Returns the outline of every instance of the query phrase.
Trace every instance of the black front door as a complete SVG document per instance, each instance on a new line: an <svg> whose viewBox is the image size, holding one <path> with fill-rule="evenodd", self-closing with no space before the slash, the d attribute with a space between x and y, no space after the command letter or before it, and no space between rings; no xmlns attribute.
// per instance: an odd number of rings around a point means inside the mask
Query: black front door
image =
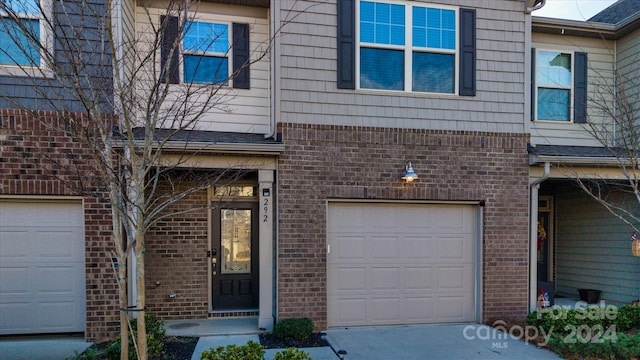
<svg viewBox="0 0 640 360"><path fill-rule="evenodd" d="M213 246L211 250L212 292L212 300L213 310L253 309L258 307L258 217L257 203L233 203L213 211Z"/></svg>

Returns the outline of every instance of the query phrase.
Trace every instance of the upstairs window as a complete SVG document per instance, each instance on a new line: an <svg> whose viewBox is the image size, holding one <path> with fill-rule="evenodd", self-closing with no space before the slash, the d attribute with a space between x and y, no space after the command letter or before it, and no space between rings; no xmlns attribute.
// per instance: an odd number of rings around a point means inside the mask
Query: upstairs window
<svg viewBox="0 0 640 360"><path fill-rule="evenodd" d="M412 2L389 2L370 0L337 0L337 88L342 89L370 89L433 93L458 94L464 96L476 96L476 13L474 9L448 7Z"/></svg>
<svg viewBox="0 0 640 360"><path fill-rule="evenodd" d="M573 53L549 50L532 50L532 101L533 107L532 116L534 120L582 123L586 122L587 83L586 79L587 73L587 54L578 52Z"/></svg>
<svg viewBox="0 0 640 360"><path fill-rule="evenodd" d="M456 68L455 64L456 54L456 35L457 31L456 10L410 5L405 5L366 1L360 1L359 36L359 66L359 88L442 93L455 93Z"/></svg>
<svg viewBox="0 0 640 360"><path fill-rule="evenodd" d="M186 23L183 32L183 82L188 83L205 84L228 85L229 73L229 24L212 23L191 21Z"/></svg>
<svg viewBox="0 0 640 360"><path fill-rule="evenodd" d="M3 0L0 6L0 65L27 67L37 67L41 66L40 44L36 43L36 39L44 44L43 32L40 25L41 19L41 9L37 0Z"/></svg>
<svg viewBox="0 0 640 360"><path fill-rule="evenodd" d="M543 120L566 121L571 121L571 109L570 102L572 90L572 54L549 51L539 51L537 65L537 120Z"/></svg>
<svg viewBox="0 0 640 360"><path fill-rule="evenodd" d="M189 21L185 22L181 32L179 18L170 16L161 16L162 37L160 67L160 81L172 84L198 84L228 86L231 80L232 88L243 89L250 89L250 32L249 24L243 23L231 23L196 21Z"/></svg>

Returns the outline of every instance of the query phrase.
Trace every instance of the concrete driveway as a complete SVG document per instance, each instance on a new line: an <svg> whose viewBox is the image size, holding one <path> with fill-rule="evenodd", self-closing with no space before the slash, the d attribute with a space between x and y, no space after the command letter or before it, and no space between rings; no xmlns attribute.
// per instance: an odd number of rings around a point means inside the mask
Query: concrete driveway
<svg viewBox="0 0 640 360"><path fill-rule="evenodd" d="M536 347L497 331L490 327L479 324L457 324L453 325L424 325L335 329L326 330L327 339L335 351L344 350L348 353L343 358L349 360L399 359L405 360L416 359L522 359L540 360L549 359L561 359L556 353Z"/></svg>
<svg viewBox="0 0 640 360"><path fill-rule="evenodd" d="M456 325L425 325L369 327L326 330L326 338L332 347L302 349L310 353L314 360L338 360L338 350L347 351L344 360L384 360L395 359L400 360L447 359L514 359L531 360L560 359L557 355L496 331L490 327L478 324L458 324ZM78 337L54 338L0 339L0 360L57 360L75 358L76 354L82 353L90 344ZM198 359L203 350L231 344L243 345L250 340L258 342L258 335L218 335L200 337L192 359ZM277 349L271 349L266 352L266 359L272 359Z"/></svg>
<svg viewBox="0 0 640 360"><path fill-rule="evenodd" d="M0 359L5 360L52 360L75 359L75 357L85 351L91 344L85 341L83 337L69 336L64 336L60 337L38 337L10 338L0 339Z"/></svg>

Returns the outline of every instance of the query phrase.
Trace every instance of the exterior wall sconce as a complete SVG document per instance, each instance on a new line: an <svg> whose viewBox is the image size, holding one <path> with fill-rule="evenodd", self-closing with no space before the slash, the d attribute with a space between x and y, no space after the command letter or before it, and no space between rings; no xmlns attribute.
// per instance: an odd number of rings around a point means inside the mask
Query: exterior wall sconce
<svg viewBox="0 0 640 360"><path fill-rule="evenodd" d="M419 178L417 174L415 172L412 166L411 161L407 161L406 165L405 166L405 171L401 178L402 179L409 183Z"/></svg>

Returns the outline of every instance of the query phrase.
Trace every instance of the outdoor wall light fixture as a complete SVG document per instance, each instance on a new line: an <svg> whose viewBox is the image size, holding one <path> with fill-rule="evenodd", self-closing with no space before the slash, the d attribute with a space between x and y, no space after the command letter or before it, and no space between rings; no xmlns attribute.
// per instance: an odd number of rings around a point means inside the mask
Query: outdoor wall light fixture
<svg viewBox="0 0 640 360"><path fill-rule="evenodd" d="M406 181L408 183L419 178L418 176L413 169L411 161L407 161L406 165L405 166L405 171L401 178L402 179Z"/></svg>

